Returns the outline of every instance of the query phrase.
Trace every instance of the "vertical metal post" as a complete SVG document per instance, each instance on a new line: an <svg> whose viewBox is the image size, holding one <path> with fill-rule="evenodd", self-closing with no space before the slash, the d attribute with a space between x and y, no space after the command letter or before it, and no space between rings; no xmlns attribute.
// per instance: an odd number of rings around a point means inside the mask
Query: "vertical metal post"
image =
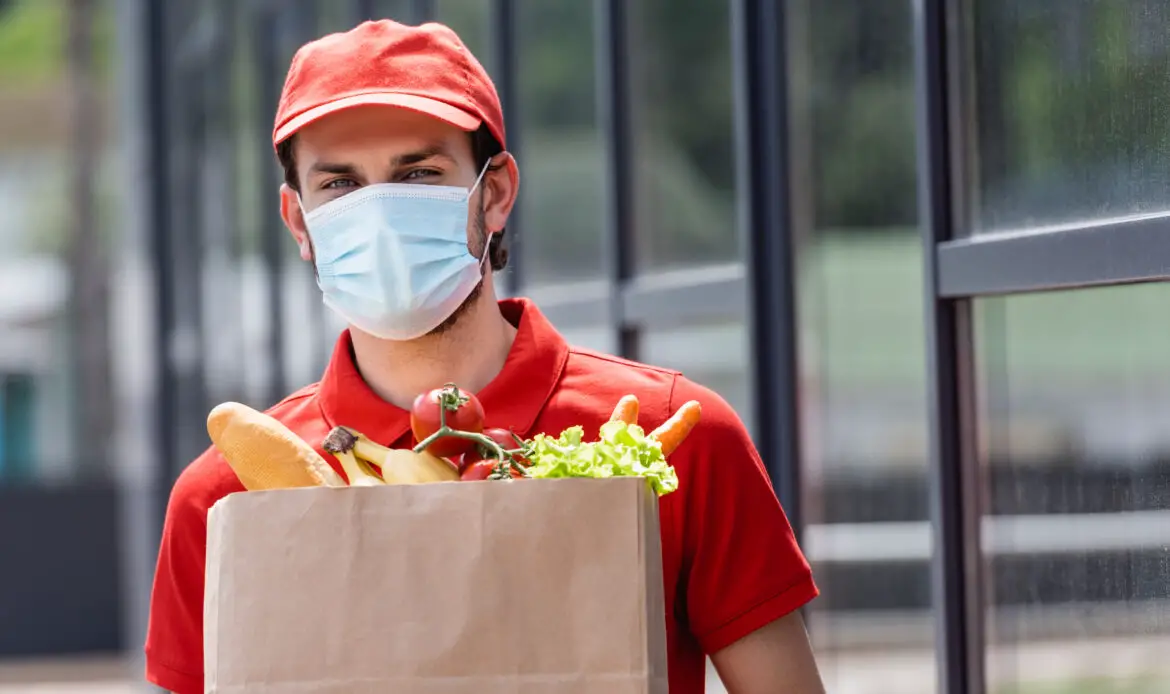
<svg viewBox="0 0 1170 694"><path fill-rule="evenodd" d="M172 197L168 232L172 251L166 270L172 278L174 291L170 308L173 321L165 352L174 373L175 390L163 394L175 398L174 420L169 424L175 432L176 452L169 460L168 483L173 481L187 464L206 448L206 432L202 423L208 411L203 348L203 271L204 257L202 244L203 194L201 171L205 154L207 104L187 85L200 85L207 58L202 42L193 40L203 28L202 7L195 4L179 5L184 15L172 15L168 20L172 43L165 48L171 51L175 45L195 48L186 52L182 60L172 62L168 80L167 97L175 107L168 116L175 127L167 144L175 155L170 163Z"/></svg>
<svg viewBox="0 0 1170 694"><path fill-rule="evenodd" d="M798 333L794 229L791 219L788 128L789 123L784 1L772 0L735 0L732 11L732 42L735 52L737 139L738 214L741 233L746 236L746 264L749 289L752 379L758 445L780 500L799 538L801 528L801 502Z"/></svg>
<svg viewBox="0 0 1170 694"><path fill-rule="evenodd" d="M969 300L948 300L938 297L937 244L954 237L956 225L954 177L962 150L954 145L952 91L955 80L953 9L947 0L914 0L914 39L916 82L920 221L923 237L930 430L929 500L934 539L932 579L940 687L941 694L981 694L985 691L983 617L980 596L982 558L979 531L979 501L975 458L970 448L975 438L974 388L970 306Z"/></svg>
<svg viewBox="0 0 1170 694"><path fill-rule="evenodd" d="M116 422L115 447L124 453L113 462L119 489L119 559L123 584L123 631L128 653L138 672L143 664L142 647L149 613L150 593L169 487L163 482L167 459L175 449L168 424L171 416L169 400L160 396L162 381L168 370L163 348L166 334L160 322L169 303L170 287L164 264L168 256L166 207L168 199L166 109L163 87L166 83L166 37L162 34L164 5L146 0L118 0L115 6L122 90L122 101L128 105L118 127L126 145L124 166L129 178L145 181L144 187L131 189L125 214L114 295L116 306L114 330L125 327L124 321L133 322L140 331L122 330L115 361L115 392L121 415ZM150 354L153 363L139 363L133 355ZM133 344L127 342L144 331L144 337ZM142 369L152 370L143 379Z"/></svg>
<svg viewBox="0 0 1170 694"><path fill-rule="evenodd" d="M627 324L622 307L622 291L634 273L633 242L635 184L630 89L630 73L628 0L596 0L595 31L598 121L606 142L606 178L609 182L607 220L603 242L604 263L611 286L611 313L618 326L618 353L626 358L637 359L640 351L637 329Z"/></svg>
<svg viewBox="0 0 1170 694"><path fill-rule="evenodd" d="M315 380L328 364L336 337L326 333L325 308L310 265L299 261L285 266L295 280L298 293L304 292L307 296L307 313L303 316L309 335L313 336L308 345L309 369L307 373L298 374L294 379L298 384ZM320 5L316 2L303 2L282 7L279 22L281 29L277 43L278 65L282 67L289 65L294 54L302 45L319 37L322 17ZM276 224L282 252L287 252L290 247L291 239L282 223ZM271 122L275 112L275 108L267 114ZM282 72L277 79L278 84L284 81Z"/></svg>
<svg viewBox="0 0 1170 694"><path fill-rule="evenodd" d="M436 16L435 0L412 0L411 5L411 21L416 24L432 21Z"/></svg>
<svg viewBox="0 0 1170 694"><path fill-rule="evenodd" d="M375 5L374 0L352 0L350 4L352 8L351 16L352 20L352 25L355 26L367 20L375 18Z"/></svg>
<svg viewBox="0 0 1170 694"><path fill-rule="evenodd" d="M232 76L236 45L233 18L234 0L205 0L208 29L204 37L206 54L201 63L200 97L206 105L206 137L199 168L201 195L197 202L203 214L202 224L203 246L207 271L203 344L206 350L208 405L228 399L239 399L244 376L239 354L243 349L244 320L239 300L242 285L239 260L241 253L238 201L235 193L239 185L233 159L232 124L234 88L225 88L225 76Z"/></svg>
<svg viewBox="0 0 1170 694"><path fill-rule="evenodd" d="M147 218L155 301L154 377L156 398L153 422L157 444L157 492L160 498L158 524L161 529L178 450L176 431L173 426L176 411L174 395L179 387L169 358L171 337L175 331L174 301L175 279L171 270L172 247L171 218L172 205L170 101L167 94L171 75L169 51L170 42L168 14L173 6L142 0L145 59L143 68L146 137L144 156L147 171L152 171Z"/></svg>
<svg viewBox="0 0 1170 694"><path fill-rule="evenodd" d="M262 204L261 225L261 245L268 278L268 306L270 325L265 352L269 363L269 380L266 399L269 406L284 398L287 393L285 378L286 357L284 347L283 247L284 237L279 216L271 206ZM281 87L282 77L277 67L276 13L271 6L263 5L255 8L252 19L254 55L257 64L260 95L256 127L264 136L259 139L264 172L274 172L270 134ZM263 195L268 196L262 185Z"/></svg>
<svg viewBox="0 0 1170 694"><path fill-rule="evenodd" d="M507 127L508 150L518 161L521 157L522 146L521 137L522 126L519 116L517 24L517 10L515 0L495 0L492 9L492 36L495 45L493 51L497 61L494 79L498 90ZM509 294L515 295L521 292L523 284L523 255L522 251L523 207L518 201L509 216L507 234L509 253L507 273ZM523 187L518 195L523 196Z"/></svg>

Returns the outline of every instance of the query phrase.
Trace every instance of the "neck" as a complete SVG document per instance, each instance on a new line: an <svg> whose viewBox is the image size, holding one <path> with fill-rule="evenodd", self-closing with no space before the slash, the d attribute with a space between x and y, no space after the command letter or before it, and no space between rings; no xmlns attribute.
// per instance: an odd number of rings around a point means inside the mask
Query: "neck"
<svg viewBox="0 0 1170 694"><path fill-rule="evenodd" d="M363 379L377 395L390 404L409 410L414 399L420 393L451 383L477 394L502 370L517 331L501 314L490 279L485 279L482 292L451 327L441 334L425 336L416 340L398 342L380 339L355 329L351 331L356 366Z"/></svg>

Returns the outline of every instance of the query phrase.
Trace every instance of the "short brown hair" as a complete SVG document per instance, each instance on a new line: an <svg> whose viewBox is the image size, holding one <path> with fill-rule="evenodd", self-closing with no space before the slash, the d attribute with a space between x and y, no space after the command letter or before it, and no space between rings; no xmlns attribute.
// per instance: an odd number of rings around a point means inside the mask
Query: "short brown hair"
<svg viewBox="0 0 1170 694"><path fill-rule="evenodd" d="M469 134L472 152L477 172L483 169L491 159L501 153L503 149L501 145L485 126L481 125L478 129ZM285 183L296 192L301 192L294 151L295 134L277 145L276 152L279 162L283 169ZM492 271L499 271L507 267L508 251L504 242L506 228L492 235L488 253ZM489 171L499 170L500 165L489 167Z"/></svg>

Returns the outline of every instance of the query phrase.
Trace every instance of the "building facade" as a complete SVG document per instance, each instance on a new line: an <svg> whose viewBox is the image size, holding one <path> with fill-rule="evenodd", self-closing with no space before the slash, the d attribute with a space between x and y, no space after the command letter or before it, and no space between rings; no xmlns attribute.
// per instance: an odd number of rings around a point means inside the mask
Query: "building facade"
<svg viewBox="0 0 1170 694"><path fill-rule="evenodd" d="M165 495L181 468L208 445L203 421L212 405L230 398L264 408L320 375L339 328L282 227L275 201L281 177L270 147L272 118L288 61L301 42L372 17L445 22L457 30L492 74L504 101L511 150L520 162L521 196L511 223L506 294L531 296L572 342L680 370L723 395L748 423L823 590L806 614L831 692L1088 692L1098 685L1152 692L1170 686L1170 668L1159 655L1170 641L1170 325L1163 319L1170 294L1170 111L1164 107L1170 52L1166 3L1018 0L210 0L164 3L110 0L113 29L109 177L115 205L110 270L116 452L76 472L81 441L61 447L44 423L69 407L77 378L54 376L45 336L0 348L0 519L35 529L8 540L16 569L0 572L0 624L0 655L139 648ZM52 255L29 253L21 271L48 289L0 304L4 330L65 330L66 303ZM83 571L91 581L53 609L63 586L44 577ZM21 172L0 149L0 201L6 171Z"/></svg>

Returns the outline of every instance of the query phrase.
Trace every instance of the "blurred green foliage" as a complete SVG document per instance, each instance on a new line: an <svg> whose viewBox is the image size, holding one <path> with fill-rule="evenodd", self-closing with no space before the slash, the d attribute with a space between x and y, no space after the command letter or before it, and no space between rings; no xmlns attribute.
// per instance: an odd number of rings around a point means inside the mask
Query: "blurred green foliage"
<svg viewBox="0 0 1170 694"><path fill-rule="evenodd" d="M976 5L971 17L980 40L967 46L975 87L968 91L971 127L965 135L977 154L971 193L977 203L1010 217L1086 214L1115 207L1123 213L1140 201L1157 205L1170 178L1157 164L1170 153L1169 41L1155 30L1169 14L1154 0L1125 3L990 0ZM810 169L795 171L811 192L816 227L881 233L888 228L913 228L917 222L915 116L910 5L900 0L789 0L791 20L804 37L794 49L792 108L807 129L792 133L811 152ZM719 260L732 256L735 193L733 61L726 0L631 0L629 5L632 102L640 194L652 201L654 231L666 230L642 255ZM592 233L605 205L597 132L595 7L590 2L519 1L520 111L509 115L511 126L521 128L528 144L523 171L541 177L541 189L564 188L528 205L532 220L571 226L558 243L545 243L534 266L596 252L596 243L578 240ZM0 9L0 86L43 84L64 78L65 0L11 0ZM266 185L261 105L243 4L230 6L239 55L232 71L231 119L247 186ZM482 0L436 0L440 19L457 28L494 73L490 16ZM108 76L113 34L111 3L102 2L96 39L100 74ZM343 29L333 0L318 0L327 30ZM582 221L565 222L570 207ZM276 64L279 80L288 61Z"/></svg>
<svg viewBox="0 0 1170 694"><path fill-rule="evenodd" d="M59 79L63 75L65 62L64 43L64 4L62 0L12 0L7 4L0 6L0 84L35 85Z"/></svg>
<svg viewBox="0 0 1170 694"><path fill-rule="evenodd" d="M23 88L49 84L64 78L66 63L66 0L10 0L0 6L0 86ZM94 26L95 72L99 79L107 79L110 73L114 32L113 13L109 3L97 0L97 21Z"/></svg>

